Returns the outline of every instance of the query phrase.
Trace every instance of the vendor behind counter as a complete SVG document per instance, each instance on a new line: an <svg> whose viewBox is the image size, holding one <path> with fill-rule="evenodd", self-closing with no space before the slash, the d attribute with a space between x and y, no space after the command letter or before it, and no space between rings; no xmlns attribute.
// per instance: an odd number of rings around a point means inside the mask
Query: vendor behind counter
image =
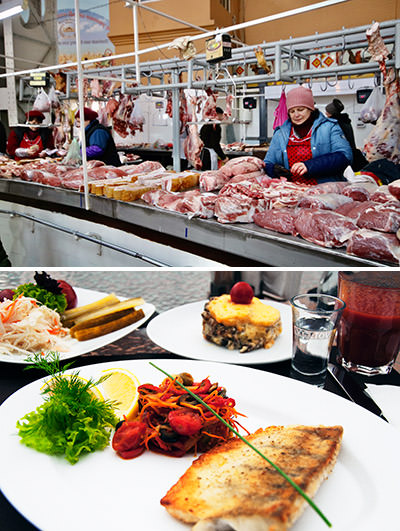
<svg viewBox="0 0 400 531"><path fill-rule="evenodd" d="M202 170L217 170L220 165L220 161L227 163L228 159L224 153L220 144L221 138L221 125L214 123L213 123L203 125L200 131L200 137L204 144L204 146L200 156L202 163ZM218 106L216 110L218 120L222 120L225 112Z"/></svg>
<svg viewBox="0 0 400 531"><path fill-rule="evenodd" d="M84 107L84 119L86 146L86 155L88 160L98 160L103 161L106 165L121 166L121 162L116 148L114 140L110 131L107 127L101 125L97 119L98 115L96 111L86 107ZM80 127L80 113L79 110L75 115L75 119L77 127Z"/></svg>
<svg viewBox="0 0 400 531"><path fill-rule="evenodd" d="M26 118L26 126L20 126L12 129L9 135L6 149L8 154L16 160L37 158L45 149L54 149L54 145L52 129L48 127L40 127L45 118L42 112L35 110L31 110L25 114Z"/></svg>

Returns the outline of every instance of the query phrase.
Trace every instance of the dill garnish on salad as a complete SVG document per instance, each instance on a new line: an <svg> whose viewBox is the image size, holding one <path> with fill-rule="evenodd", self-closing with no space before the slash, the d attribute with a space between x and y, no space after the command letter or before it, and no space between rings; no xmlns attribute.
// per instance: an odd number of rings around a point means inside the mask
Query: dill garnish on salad
<svg viewBox="0 0 400 531"><path fill-rule="evenodd" d="M28 413L17 422L17 428L22 444L46 454L64 456L70 464L74 464L85 454L104 449L109 443L111 432L119 420L114 412L115 402L103 399L96 388L106 377L102 377L95 381L91 379L87 380L79 376L79 372L65 374L66 369L72 364L67 364L61 367L58 353L52 351L45 358L40 354L35 354L26 360L33 363L27 367L45 370L51 377L45 384L42 391L44 402L33 411Z"/></svg>

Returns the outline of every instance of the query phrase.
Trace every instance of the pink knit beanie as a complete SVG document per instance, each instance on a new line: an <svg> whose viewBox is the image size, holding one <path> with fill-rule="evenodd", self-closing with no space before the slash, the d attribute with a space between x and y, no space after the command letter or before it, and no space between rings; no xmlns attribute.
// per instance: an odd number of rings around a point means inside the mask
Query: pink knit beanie
<svg viewBox="0 0 400 531"><path fill-rule="evenodd" d="M315 110L314 102L314 98L312 92L309 88L304 87L300 86L293 89L288 92L286 102L288 112L291 108L298 107L305 107L311 110Z"/></svg>

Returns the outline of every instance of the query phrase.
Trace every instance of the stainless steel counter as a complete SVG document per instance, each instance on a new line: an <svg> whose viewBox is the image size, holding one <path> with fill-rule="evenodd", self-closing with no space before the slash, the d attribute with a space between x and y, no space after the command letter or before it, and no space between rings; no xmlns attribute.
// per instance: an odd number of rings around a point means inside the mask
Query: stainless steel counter
<svg viewBox="0 0 400 531"><path fill-rule="evenodd" d="M290 267L356 267L385 265L380 262L364 259L346 254L345 249L329 249L311 243L298 237L281 234L261 228L253 224L222 224L212 219L190 218L184 214L162 210L138 201L132 203L114 200L100 196L90 195L90 211L99 215L98 223L107 223L107 218L149 229L157 233L167 235L183 246L193 243L213 249L220 253L227 253L237 256L239 262L243 257L243 264L235 264L241 266L249 265L249 261L267 266ZM12 180L0 179L0 198L6 201L21 203L34 199L36 207L48 210L61 208L57 205L85 210L84 193L20 180Z"/></svg>

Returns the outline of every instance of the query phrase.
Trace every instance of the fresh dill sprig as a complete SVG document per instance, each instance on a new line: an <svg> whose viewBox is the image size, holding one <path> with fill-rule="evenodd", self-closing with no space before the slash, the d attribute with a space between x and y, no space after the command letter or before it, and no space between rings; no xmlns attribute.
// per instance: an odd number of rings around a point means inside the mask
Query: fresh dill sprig
<svg viewBox="0 0 400 531"><path fill-rule="evenodd" d="M22 443L41 452L53 455L63 455L72 464L76 463L83 454L103 449L108 445L111 430L119 420L114 412L115 401L103 400L93 388L104 381L109 375L104 375L95 381L91 378L87 380L79 376L79 371L65 374L66 370L72 363L61 366L58 352L50 352L46 357L40 353L30 356L26 361L34 363L26 368L39 368L51 375L42 388L44 403L18 421L17 426Z"/></svg>
<svg viewBox="0 0 400 531"><path fill-rule="evenodd" d="M152 362L148 363L161 372L176 383L196 400L204 406L233 432L238 437L261 457L269 463L277 472L283 476L296 491L300 494L325 522L328 527L332 527L331 523L308 495L276 464L267 457L254 446L234 428L229 424L211 407L198 396L175 378L164 370L159 367Z"/></svg>

